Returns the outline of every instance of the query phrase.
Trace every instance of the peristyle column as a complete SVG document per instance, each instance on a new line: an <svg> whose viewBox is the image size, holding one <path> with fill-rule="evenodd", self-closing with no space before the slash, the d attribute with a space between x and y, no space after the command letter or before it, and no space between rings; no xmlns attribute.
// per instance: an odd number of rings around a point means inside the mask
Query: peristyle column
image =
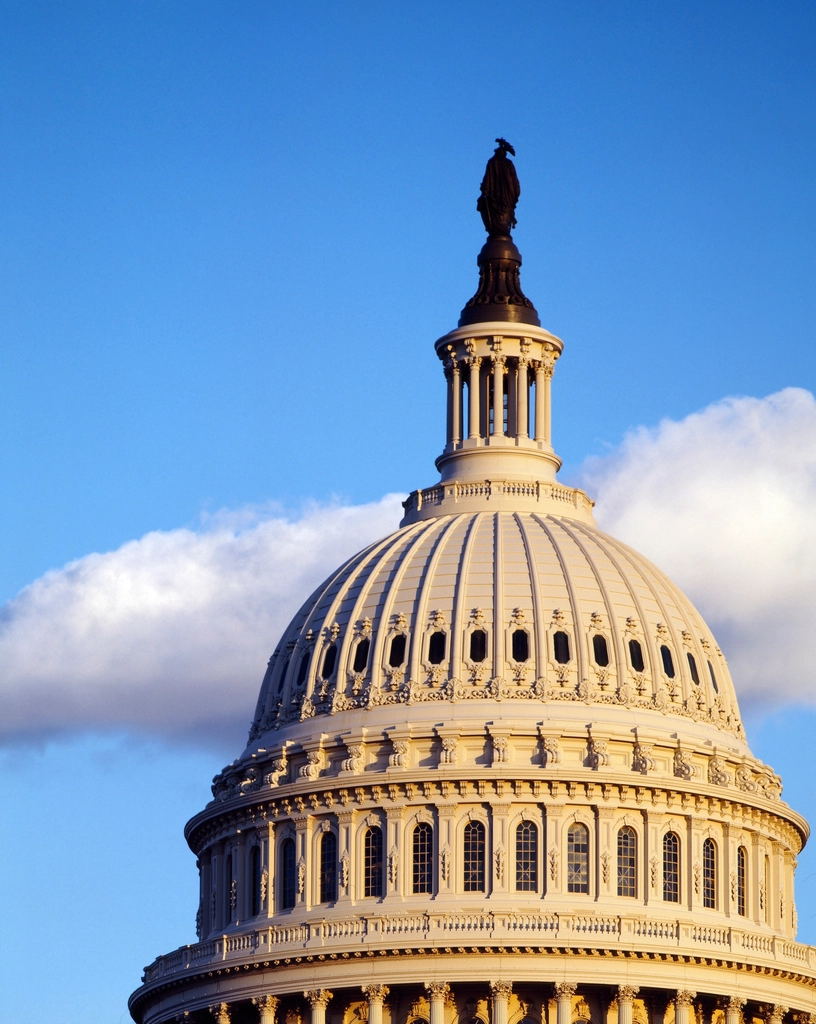
<svg viewBox="0 0 816 1024"><path fill-rule="evenodd" d="M382 1024L382 1016L383 1004L385 999L389 993L389 987L384 985L370 985L362 987L362 991L368 1000L368 1024Z"/></svg>
<svg viewBox="0 0 816 1024"><path fill-rule="evenodd" d="M504 436L504 376L506 368L506 357L499 355L494 355L492 359L493 369L493 436Z"/></svg>
<svg viewBox="0 0 816 1024"><path fill-rule="evenodd" d="M326 1008L334 993L324 989L318 990L308 990L303 992L304 996L309 1002L311 1006L311 1024L325 1024L326 1014Z"/></svg>
<svg viewBox="0 0 816 1024"><path fill-rule="evenodd" d="M480 389L480 376L481 358L473 356L465 360L469 369L468 400L469 423L468 434L470 439L479 437L480 409L479 395Z"/></svg>
<svg viewBox="0 0 816 1024"><path fill-rule="evenodd" d="M445 366L445 375L448 382L447 417L447 445L451 447L456 445L461 440L461 424L460 420L461 408L461 379L459 362L452 356Z"/></svg>
<svg viewBox="0 0 816 1024"><path fill-rule="evenodd" d="M691 1013L693 1002L696 997L696 992L689 990L679 990L676 992L675 1007L675 1024L692 1024Z"/></svg>
<svg viewBox="0 0 816 1024"><path fill-rule="evenodd" d="M731 996L725 1006L725 1024L741 1024L742 1016L742 1009L747 1001L743 998Z"/></svg>
<svg viewBox="0 0 816 1024"><path fill-rule="evenodd" d="M518 361L517 378L517 437L527 438L529 434L529 408L528 404L529 390L529 360L522 356Z"/></svg>
<svg viewBox="0 0 816 1024"><path fill-rule="evenodd" d="M571 1024L572 998L577 989L577 984L565 983L556 983L554 987L557 1005L556 1024Z"/></svg>
<svg viewBox="0 0 816 1024"><path fill-rule="evenodd" d="M259 1012L259 1024L275 1024L276 1012L279 1002L279 998L269 995L265 996L259 997L252 1001L258 1006Z"/></svg>
<svg viewBox="0 0 816 1024"><path fill-rule="evenodd" d="M622 985L618 987L618 1024L633 1024L633 1003L634 997L639 993L639 988L630 986Z"/></svg>
<svg viewBox="0 0 816 1024"><path fill-rule="evenodd" d="M445 1001L450 991L448 983L434 982L425 983L425 988L429 995L430 1011L430 1019L429 1024L444 1024L444 1009Z"/></svg>
<svg viewBox="0 0 816 1024"><path fill-rule="evenodd" d="M507 1024L509 1007L509 1000L512 993L512 984L507 982L502 982L492 981L489 986L492 998L492 1024Z"/></svg>
<svg viewBox="0 0 816 1024"><path fill-rule="evenodd" d="M210 1011L215 1020L216 1024L230 1024L230 1018L229 1007L226 1002L222 1002L210 1007Z"/></svg>

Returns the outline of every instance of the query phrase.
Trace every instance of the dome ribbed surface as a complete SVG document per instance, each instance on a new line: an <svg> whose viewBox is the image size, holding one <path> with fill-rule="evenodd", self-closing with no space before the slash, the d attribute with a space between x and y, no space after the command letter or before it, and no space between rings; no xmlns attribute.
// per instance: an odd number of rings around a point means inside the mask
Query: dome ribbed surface
<svg viewBox="0 0 816 1024"><path fill-rule="evenodd" d="M679 589L647 559L595 528L567 518L530 513L484 512L439 517L404 528L355 555L314 592L287 628L265 674L250 740L317 715L370 711L381 706L439 701L518 701L520 714L525 703L565 708L570 702L655 711L655 728L675 728L664 717L677 716L709 724L740 739L744 737L733 686L725 661L705 621ZM484 660L473 660L482 652L470 641L473 631L483 631ZM527 638L514 647L513 633L525 633ZM556 660L556 644L561 642L561 660Z"/></svg>

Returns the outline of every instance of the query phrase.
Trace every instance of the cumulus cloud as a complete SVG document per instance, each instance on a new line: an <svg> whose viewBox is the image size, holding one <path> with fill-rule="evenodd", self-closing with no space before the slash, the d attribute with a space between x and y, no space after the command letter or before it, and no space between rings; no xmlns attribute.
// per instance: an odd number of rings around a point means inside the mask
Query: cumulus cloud
<svg viewBox="0 0 816 1024"><path fill-rule="evenodd" d="M9 739L88 729L133 729L154 734L229 743L238 748L245 736L267 660L292 614L326 575L358 550L396 528L402 513L399 496L391 495L374 504L312 508L297 519L246 512L216 516L198 530L184 529L151 533L112 552L85 556L36 580L0 610L0 736Z"/></svg>
<svg viewBox="0 0 816 1024"><path fill-rule="evenodd" d="M616 451L585 464L582 483L597 499L596 515L602 528L632 545L652 559L689 595L707 620L728 659L742 705L760 711L791 703L816 704L816 685L811 638L816 601L816 401L810 392L791 387L762 399L743 397L725 399L677 422L666 420L653 429L640 428L629 433Z"/></svg>

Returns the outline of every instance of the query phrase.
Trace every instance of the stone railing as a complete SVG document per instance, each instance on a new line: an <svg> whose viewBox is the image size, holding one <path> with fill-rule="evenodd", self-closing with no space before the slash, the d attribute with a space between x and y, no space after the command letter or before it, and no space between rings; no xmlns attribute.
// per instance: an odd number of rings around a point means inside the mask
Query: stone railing
<svg viewBox="0 0 816 1024"><path fill-rule="evenodd" d="M740 961L765 962L796 971L816 972L816 948L785 939L734 927L655 919L643 916L569 915L554 913L521 913L511 912L439 913L391 916L364 916L278 925L220 937L184 947L159 958L146 968L143 980L147 984L181 972L199 970L203 966L315 956L321 959L354 956L372 950L393 948L396 942L407 948L438 948L448 952L465 951L468 946L497 945L511 952L533 952L535 947L555 943L562 946L637 949L734 958Z"/></svg>
<svg viewBox="0 0 816 1024"><path fill-rule="evenodd" d="M458 511L469 512L482 509L528 510L566 514L592 523L593 502L583 491L548 481L522 480L487 480L455 481L413 491L403 503L405 514L403 524L441 514L454 514Z"/></svg>

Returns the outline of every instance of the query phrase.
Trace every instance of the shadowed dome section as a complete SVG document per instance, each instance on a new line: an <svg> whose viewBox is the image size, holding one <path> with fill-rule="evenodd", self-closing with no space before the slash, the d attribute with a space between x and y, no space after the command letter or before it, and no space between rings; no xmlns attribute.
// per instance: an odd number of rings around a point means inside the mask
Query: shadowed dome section
<svg viewBox="0 0 816 1024"><path fill-rule="evenodd" d="M666 716L690 719L743 741L744 735L732 682L724 658L702 617L677 587L650 562L620 542L577 520L525 512L478 512L436 518L405 527L355 556L318 588L294 618L271 659L262 686L250 740L313 716L371 712L387 705L450 702L518 702L516 713L541 715L541 703L566 711L570 705L653 712L655 729L676 730Z"/></svg>

